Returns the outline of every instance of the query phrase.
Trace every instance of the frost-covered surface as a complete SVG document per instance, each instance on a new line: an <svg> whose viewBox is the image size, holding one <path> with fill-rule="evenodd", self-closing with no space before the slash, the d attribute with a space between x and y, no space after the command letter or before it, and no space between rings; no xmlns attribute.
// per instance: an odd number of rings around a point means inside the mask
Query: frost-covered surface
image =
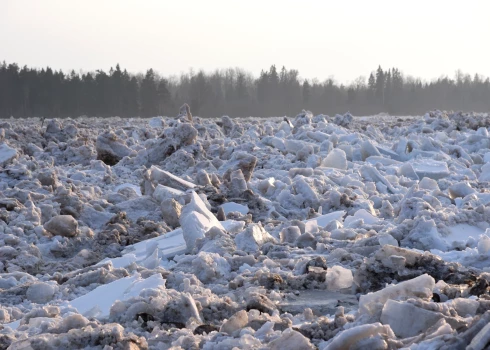
<svg viewBox="0 0 490 350"><path fill-rule="evenodd" d="M431 112L422 117L353 117L348 114L331 117L303 112L291 121L285 118L204 120L192 116L187 106L177 118L48 120L43 126L38 119L0 121L0 348L19 349L317 349L484 349L490 345L490 187L490 116L481 114Z"/></svg>

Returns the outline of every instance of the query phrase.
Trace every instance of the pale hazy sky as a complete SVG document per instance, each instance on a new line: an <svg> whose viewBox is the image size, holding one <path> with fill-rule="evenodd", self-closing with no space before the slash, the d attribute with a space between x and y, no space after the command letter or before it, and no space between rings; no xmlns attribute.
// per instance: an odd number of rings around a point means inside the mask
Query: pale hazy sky
<svg viewBox="0 0 490 350"><path fill-rule="evenodd" d="M429 79L444 75L452 77L458 68L469 74L480 73L490 77L490 0L451 1L425 0L398 1L394 0L347 1L307 0L300 1L284 0L239 1L231 0L164 1L150 0L131 1L119 0L0 0L0 61L16 62L22 65L60 69L106 70L118 63L132 73L142 72L151 67L164 75L176 75L191 68L209 71L218 68L241 67L257 76L262 68L266 69L272 64L298 69L301 77L325 79L332 75L339 81L346 83L361 75L366 76L380 64L385 68L396 66L407 74Z"/></svg>

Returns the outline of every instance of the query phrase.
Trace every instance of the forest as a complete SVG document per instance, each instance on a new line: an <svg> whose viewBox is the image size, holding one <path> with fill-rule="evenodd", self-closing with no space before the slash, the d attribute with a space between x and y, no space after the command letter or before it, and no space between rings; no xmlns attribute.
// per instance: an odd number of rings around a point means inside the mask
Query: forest
<svg viewBox="0 0 490 350"><path fill-rule="evenodd" d="M202 117L219 117L226 115L237 117L293 116L303 109L331 115L348 111L355 115L366 115L382 113L393 115L418 115L433 109L490 112L490 79L477 74L471 76L458 70L453 77L446 76L427 81L405 75L397 68L384 69L380 66L366 77L362 76L345 86L331 78L321 81L317 79L302 79L296 69L278 68L274 65L260 73L258 77L240 68L230 68L208 72L191 70L178 76L163 77L151 68L144 74L133 74L117 65L107 71L99 70L92 72L65 72L48 67L40 69L3 62L0 66L0 118L47 117L110 116L131 117L176 116L179 106L185 102L189 103L193 114Z"/></svg>

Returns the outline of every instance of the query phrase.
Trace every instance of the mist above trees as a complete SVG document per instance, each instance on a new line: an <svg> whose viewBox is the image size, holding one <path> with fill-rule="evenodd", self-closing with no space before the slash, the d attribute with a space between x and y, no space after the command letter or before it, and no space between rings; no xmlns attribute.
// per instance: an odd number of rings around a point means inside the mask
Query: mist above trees
<svg viewBox="0 0 490 350"><path fill-rule="evenodd" d="M395 115L409 115L420 114L432 109L463 110L490 112L490 80L477 74L472 77L459 71L451 78L446 76L427 82L411 77L405 77L398 68L383 69L379 67L365 77L360 77L347 85L341 84L330 78L325 81L302 79L297 70L272 66L257 77L239 68L218 70L210 73L202 71L184 73L177 77L162 77L151 68L144 74L131 74L118 65L107 72L101 70L83 73L57 71L50 68L34 69L3 62L0 66L0 117L75 117L83 115L100 117L113 116L130 117L175 116L179 106L185 102L189 103L193 114L202 117L220 117L225 114L233 117L294 115L303 109L309 109L316 113L335 114L349 111L355 115L377 114L383 112Z"/></svg>

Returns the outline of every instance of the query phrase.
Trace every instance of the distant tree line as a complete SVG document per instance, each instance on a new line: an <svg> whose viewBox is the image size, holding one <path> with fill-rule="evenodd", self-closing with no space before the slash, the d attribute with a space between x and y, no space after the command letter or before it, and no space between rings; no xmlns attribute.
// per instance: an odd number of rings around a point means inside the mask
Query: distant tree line
<svg viewBox="0 0 490 350"><path fill-rule="evenodd" d="M490 111L490 80L477 74L472 77L457 70L454 78L444 77L428 82L405 76L396 68L384 70L380 67L369 75L368 79L360 77L348 85L339 84L332 77L324 81L301 79L297 70L283 68L279 70L273 65L267 70L263 70L258 78L239 68L220 70L209 73L202 71L185 73L177 77L164 78L151 69L144 74L135 75L121 69L119 65L106 72L99 70L94 72L78 73L74 71L67 73L49 68L36 69L3 62L0 66L0 117L76 117L81 115L94 116L148 117L160 115L175 116L179 106L185 102L189 103L193 114L202 117L219 117L226 114L233 117L294 115L303 109L309 109L316 113L333 114L349 111L355 115L374 114L384 112L394 115L419 114L431 109Z"/></svg>

